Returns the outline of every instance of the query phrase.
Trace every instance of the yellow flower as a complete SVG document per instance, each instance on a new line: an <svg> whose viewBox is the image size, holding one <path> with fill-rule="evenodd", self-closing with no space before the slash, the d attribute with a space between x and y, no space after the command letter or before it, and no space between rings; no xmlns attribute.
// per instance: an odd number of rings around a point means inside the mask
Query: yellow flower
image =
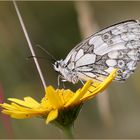
<svg viewBox="0 0 140 140"><path fill-rule="evenodd" d="M35 116L38 117L42 117L46 119L46 123L48 123L54 120L61 125L69 125L73 123L77 116L82 104L86 101L92 98L97 94L105 89L112 81L116 76L117 70L116 68L104 81L100 83L96 82L92 82L91 80L87 81L84 86L76 91L75 93L70 90L58 89L55 90L52 86L47 87L45 96L41 101L41 103L37 102L37 101L30 97L25 97L24 100L21 100L13 98L9 98L8 100L11 101L11 104L4 103L0 105L3 109L2 112L5 114L9 115L13 118L20 119L26 118L30 118Z"/></svg>

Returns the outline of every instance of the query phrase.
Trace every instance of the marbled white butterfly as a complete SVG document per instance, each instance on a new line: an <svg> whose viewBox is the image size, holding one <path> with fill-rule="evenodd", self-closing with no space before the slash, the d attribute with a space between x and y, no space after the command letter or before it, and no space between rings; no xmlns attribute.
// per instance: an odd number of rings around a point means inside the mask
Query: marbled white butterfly
<svg viewBox="0 0 140 140"><path fill-rule="evenodd" d="M123 81L127 79L134 71L138 62L140 59L140 24L138 20L128 20L108 27L92 35L84 40L71 50L70 52L64 60L56 61L54 65L54 69L58 72L60 73L64 80L71 82L75 84L76 83L80 80L85 81L89 79L100 81L101 81L110 74L110 73L114 68L118 68L118 74L115 80L119 81Z"/></svg>

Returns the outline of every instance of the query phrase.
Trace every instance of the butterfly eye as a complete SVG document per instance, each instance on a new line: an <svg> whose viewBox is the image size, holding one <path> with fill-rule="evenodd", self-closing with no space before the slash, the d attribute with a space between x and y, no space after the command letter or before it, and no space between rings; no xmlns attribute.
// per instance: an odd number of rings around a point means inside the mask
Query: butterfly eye
<svg viewBox="0 0 140 140"><path fill-rule="evenodd" d="M56 62L55 64L56 68L59 68L59 62Z"/></svg>
<svg viewBox="0 0 140 140"><path fill-rule="evenodd" d="M56 61L54 65L54 67L55 71L59 71L59 65L60 65L58 61Z"/></svg>

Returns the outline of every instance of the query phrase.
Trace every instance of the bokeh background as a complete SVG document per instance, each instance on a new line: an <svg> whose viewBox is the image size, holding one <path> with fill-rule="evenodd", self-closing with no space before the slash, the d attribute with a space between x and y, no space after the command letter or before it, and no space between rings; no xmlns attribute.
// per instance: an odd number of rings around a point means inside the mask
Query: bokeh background
<svg viewBox="0 0 140 140"><path fill-rule="evenodd" d="M24 2L17 2L24 21L37 56L41 56L46 58L39 60L40 65L47 83L57 87L57 74L53 69L50 57L37 47L36 48L37 43L46 49L57 59L65 58L69 51L86 36L84 32L90 28L88 26L93 25L93 31L100 29L115 23L129 19L140 19L140 2L107 2L101 1L85 2L53 2L45 1L41 2L37 1ZM113 83L104 94L99 95L84 105L75 123L75 137L78 138L140 138L140 67L139 65L134 75L129 78L125 83ZM32 59L27 60L26 58L31 55L14 8L12 2L0 2L0 95L1 93L0 102L6 101L6 98L11 97L15 97L21 99L26 96L30 96L39 101L44 95L44 90L34 63ZM51 125L46 125L42 119L35 118L20 120L11 119L0 114L0 138L41 138L62 138L59 130ZM90 11L85 16L85 20L89 13L91 14L87 20L91 23L86 25L85 31L83 30L80 24L84 22L79 17L84 9L86 14L87 6L90 6ZM73 85L69 83L66 83L66 87L75 90L82 84ZM78 6L82 9L80 14Z"/></svg>

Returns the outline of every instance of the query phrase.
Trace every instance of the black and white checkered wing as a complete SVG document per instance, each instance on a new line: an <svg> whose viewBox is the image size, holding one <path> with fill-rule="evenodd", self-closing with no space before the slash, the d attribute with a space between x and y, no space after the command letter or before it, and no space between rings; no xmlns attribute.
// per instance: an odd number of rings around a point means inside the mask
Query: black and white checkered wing
<svg viewBox="0 0 140 140"><path fill-rule="evenodd" d="M86 39L75 47L72 50L68 55L64 61L68 68L72 71L77 72L79 79L83 80L94 79L101 80L103 79L110 74L110 73L114 68L118 68L118 75L115 80L122 81L123 81L129 77L131 73L133 73L139 60L140 60L140 25L138 21L134 20L130 20L130 21L121 22L121 23L113 25L98 32Z"/></svg>

